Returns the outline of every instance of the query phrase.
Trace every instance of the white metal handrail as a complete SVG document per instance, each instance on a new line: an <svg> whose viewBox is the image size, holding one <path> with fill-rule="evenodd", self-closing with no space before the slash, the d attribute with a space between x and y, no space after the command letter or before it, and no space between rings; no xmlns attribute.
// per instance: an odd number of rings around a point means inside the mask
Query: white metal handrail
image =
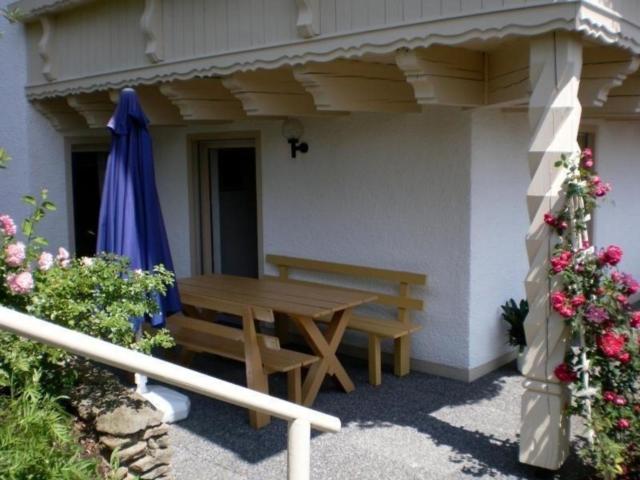
<svg viewBox="0 0 640 480"><path fill-rule="evenodd" d="M0 328L45 344L60 348L87 358L128 371L141 373L160 381L242 407L263 412L288 421L288 480L308 480L310 476L310 428L327 432L338 432L341 427L340 419L290 402L209 376L181 366L149 356L37 318L0 306Z"/></svg>

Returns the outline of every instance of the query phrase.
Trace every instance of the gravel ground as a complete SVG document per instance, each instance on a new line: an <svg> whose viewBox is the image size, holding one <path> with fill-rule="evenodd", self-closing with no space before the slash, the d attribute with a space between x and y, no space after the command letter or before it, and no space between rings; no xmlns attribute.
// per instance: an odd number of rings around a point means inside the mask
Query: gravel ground
<svg viewBox="0 0 640 480"><path fill-rule="evenodd" d="M338 390L331 381L326 382L313 408L340 417L344 428L337 434L313 433L311 448L313 480L400 479L404 480L485 478L512 479L544 478L577 479L584 477L584 472L573 454L560 472L552 474L519 464L517 439L522 379L511 364L471 384L414 372L400 379L385 371L382 387L368 386L366 364L357 360L346 360L345 364L356 385L356 390L348 395ZM192 413L188 419L172 426L170 434L174 455L173 460L174 472L179 480L244 479L286 479L286 423L277 419L259 432L248 427L246 410L192 394ZM193 368L236 383L243 383L244 370L241 364L203 355L196 357ZM281 397L286 395L285 379L272 375L271 393Z"/></svg>

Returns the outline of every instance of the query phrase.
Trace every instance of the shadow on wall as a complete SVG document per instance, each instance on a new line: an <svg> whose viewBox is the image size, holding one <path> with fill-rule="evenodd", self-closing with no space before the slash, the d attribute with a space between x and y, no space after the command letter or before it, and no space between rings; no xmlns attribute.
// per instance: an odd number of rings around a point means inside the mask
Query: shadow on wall
<svg viewBox="0 0 640 480"><path fill-rule="evenodd" d="M382 386L375 388L368 385L366 364L358 360L350 359L343 362L356 384L356 390L348 395L337 389L330 380L326 382L313 408L339 417L348 433L344 441L364 447L381 457L395 456L402 461L411 462L407 454L423 455L421 447L392 444L380 429L409 427L409 431L398 435L409 435L413 442L418 434L421 442L447 447L450 451L447 462L460 465L452 468L470 477L547 478L576 479L585 477L576 456L572 455L561 471L555 473L543 471L518 463L518 442L513 432L505 432L505 426L497 424L503 416L500 402L516 402L520 406L519 387L512 397L496 399L515 372L513 366L507 366L470 384L415 372L404 378L398 378L389 373L385 373ZM287 450L287 430L285 422L277 420L259 431L249 428L246 410L231 405L192 394L192 413L188 419L180 423L181 427L252 465ZM193 364L193 368L235 383L244 384L244 365L206 355L198 355ZM271 378L271 394L286 399L286 380L274 374ZM483 410L475 407L493 399L497 402L497 417L483 419ZM345 445L345 452L336 452L335 463L358 462L357 458L350 457ZM442 455L433 457L434 473L442 470ZM482 431L465 427L469 425L487 424L487 428ZM444 414L438 411L446 407L463 407ZM376 429L376 440L366 434L368 429ZM434 453L425 451L420 463L428 463L424 458ZM487 431L506 433L500 439ZM313 432L314 438L325 434ZM340 446L341 439L336 438L336 445ZM383 446L377 446L382 436Z"/></svg>

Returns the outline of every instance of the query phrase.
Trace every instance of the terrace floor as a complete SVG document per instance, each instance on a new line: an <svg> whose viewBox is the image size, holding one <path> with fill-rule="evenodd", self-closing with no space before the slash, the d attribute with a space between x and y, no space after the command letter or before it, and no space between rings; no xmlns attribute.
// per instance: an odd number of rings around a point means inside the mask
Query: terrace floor
<svg viewBox="0 0 640 480"><path fill-rule="evenodd" d="M478 478L517 479L542 478L577 479L586 475L573 454L561 471L554 474L519 464L517 460L521 386L522 380L512 364L469 384L415 372L404 378L397 378L390 373L384 373L382 386L375 388L368 385L366 363L349 359L344 362L356 385L356 391L347 395L326 382L313 408L340 417L344 428L338 434L312 433L312 479L362 479L455 479ZM245 410L217 401L192 394L192 413L188 419L172 426L170 434L174 452L173 463L176 478L193 480L226 479L286 479L286 422L277 420L258 432L250 428ZM238 383L243 383L244 367L238 363L203 355L196 357L192 367L218 377ZM272 376L271 393L285 398L285 379Z"/></svg>

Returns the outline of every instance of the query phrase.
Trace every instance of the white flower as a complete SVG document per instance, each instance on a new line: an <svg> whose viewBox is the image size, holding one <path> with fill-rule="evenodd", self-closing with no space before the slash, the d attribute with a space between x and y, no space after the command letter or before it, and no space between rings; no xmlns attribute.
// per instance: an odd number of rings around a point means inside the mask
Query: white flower
<svg viewBox="0 0 640 480"><path fill-rule="evenodd" d="M94 259L90 257L82 257L80 261L83 266L88 267L92 266L94 262Z"/></svg>

